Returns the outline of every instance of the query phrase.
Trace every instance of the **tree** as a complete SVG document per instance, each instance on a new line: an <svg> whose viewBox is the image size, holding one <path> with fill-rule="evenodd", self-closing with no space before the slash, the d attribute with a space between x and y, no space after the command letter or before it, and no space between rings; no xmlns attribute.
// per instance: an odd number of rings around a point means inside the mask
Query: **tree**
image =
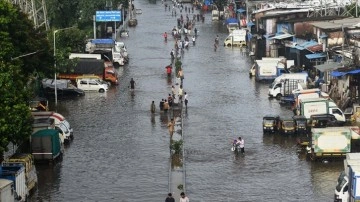
<svg viewBox="0 0 360 202"><path fill-rule="evenodd" d="M53 72L51 65L53 60L51 53L49 44L46 38L46 33L41 30L35 30L34 26L24 13L20 12L20 9L5 1L0 1L0 48L0 107L1 111L0 116L0 154L7 150L7 147L10 142L19 145L30 137L32 130L32 120L30 111L27 103L32 93L32 89L27 87L27 82L34 72L44 72L46 73Z"/></svg>

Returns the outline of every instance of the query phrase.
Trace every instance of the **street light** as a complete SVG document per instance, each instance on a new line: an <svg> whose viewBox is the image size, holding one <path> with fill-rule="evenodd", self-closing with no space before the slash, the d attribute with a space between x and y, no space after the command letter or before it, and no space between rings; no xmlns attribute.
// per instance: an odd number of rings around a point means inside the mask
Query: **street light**
<svg viewBox="0 0 360 202"><path fill-rule="evenodd" d="M60 29L58 29L53 31L53 40L54 54L53 52L54 60L55 76L54 82L55 80L55 87L54 85L55 91L55 106L57 106L57 85L56 70L56 34L57 32L70 29L75 28L75 26L66 28Z"/></svg>

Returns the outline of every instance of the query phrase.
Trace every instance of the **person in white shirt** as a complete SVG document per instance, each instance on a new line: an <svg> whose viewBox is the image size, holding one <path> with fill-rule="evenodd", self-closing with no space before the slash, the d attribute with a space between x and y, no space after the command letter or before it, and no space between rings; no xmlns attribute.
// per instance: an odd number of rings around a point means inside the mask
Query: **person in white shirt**
<svg viewBox="0 0 360 202"><path fill-rule="evenodd" d="M184 192L181 192L180 197L180 198L179 202L189 202L189 198L187 196L186 197Z"/></svg>
<svg viewBox="0 0 360 202"><path fill-rule="evenodd" d="M188 95L185 91L184 94L184 99L185 105L187 108L188 100Z"/></svg>
<svg viewBox="0 0 360 202"><path fill-rule="evenodd" d="M240 149L241 149L241 153L244 153L244 139L243 139L240 137L239 137L236 144L239 145Z"/></svg>

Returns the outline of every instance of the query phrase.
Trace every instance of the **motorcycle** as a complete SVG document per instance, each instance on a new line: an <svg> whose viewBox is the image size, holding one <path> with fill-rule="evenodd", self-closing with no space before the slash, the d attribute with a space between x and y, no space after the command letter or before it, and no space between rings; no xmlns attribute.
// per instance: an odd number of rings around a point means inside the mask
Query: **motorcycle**
<svg viewBox="0 0 360 202"><path fill-rule="evenodd" d="M241 151L240 146L241 145L237 144L237 140L235 139L232 144L231 151L236 152L240 152Z"/></svg>

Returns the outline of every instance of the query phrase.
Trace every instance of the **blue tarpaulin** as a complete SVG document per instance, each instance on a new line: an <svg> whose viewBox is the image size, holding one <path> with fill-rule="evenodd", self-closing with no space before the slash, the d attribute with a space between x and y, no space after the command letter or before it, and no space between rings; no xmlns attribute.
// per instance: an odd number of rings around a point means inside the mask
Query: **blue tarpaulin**
<svg viewBox="0 0 360 202"><path fill-rule="evenodd" d="M319 44L315 41L311 41L313 40L309 41L308 41L304 43L297 45L293 48L295 48L299 50L305 50L306 48Z"/></svg>
<svg viewBox="0 0 360 202"><path fill-rule="evenodd" d="M214 3L213 2L212 0L205 0L204 3L204 4L208 6Z"/></svg>
<svg viewBox="0 0 360 202"><path fill-rule="evenodd" d="M254 26L256 24L252 22L248 22L247 25L249 27Z"/></svg>
<svg viewBox="0 0 360 202"><path fill-rule="evenodd" d="M115 44L115 41L112 39L93 39L90 41L94 44Z"/></svg>
<svg viewBox="0 0 360 202"><path fill-rule="evenodd" d="M226 20L226 24L233 23L239 23L239 20L235 18L229 18Z"/></svg>
<svg viewBox="0 0 360 202"><path fill-rule="evenodd" d="M331 76L335 77L339 77L343 76L347 74L358 74L360 73L360 69L355 69L357 70L352 70L347 72L343 72L335 71L331 72Z"/></svg>
<svg viewBox="0 0 360 202"><path fill-rule="evenodd" d="M325 58L326 56L326 54L324 53L315 53L313 54L309 54L305 55L306 58L312 60L310 59L314 59Z"/></svg>
<svg viewBox="0 0 360 202"><path fill-rule="evenodd" d="M236 10L238 11L236 12L241 13L246 12L246 10L242 8L240 8Z"/></svg>

